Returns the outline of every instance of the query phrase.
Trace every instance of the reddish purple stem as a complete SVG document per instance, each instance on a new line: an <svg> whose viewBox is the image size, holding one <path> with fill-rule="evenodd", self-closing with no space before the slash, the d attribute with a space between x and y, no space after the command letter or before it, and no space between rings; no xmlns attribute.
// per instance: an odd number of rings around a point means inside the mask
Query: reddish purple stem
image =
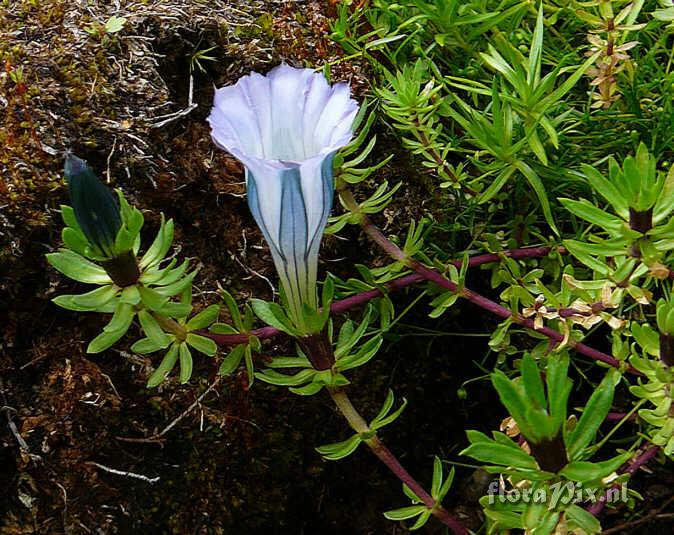
<svg viewBox="0 0 674 535"><path fill-rule="evenodd" d="M543 246L539 247L533 247L514 249L505 251L498 253L489 253L472 256L468 259L468 267L475 267L486 263L497 262L501 260L504 256L516 259L535 258L543 257L547 255L552 251L552 247ZM461 268L462 262L457 260L452 262L457 268ZM565 247L557 247L556 250L562 254L566 253Z"/></svg>
<svg viewBox="0 0 674 535"><path fill-rule="evenodd" d="M491 253L477 255L469 258L468 263L469 267L475 267L488 263L500 261L504 256L518 259L543 257L551 251L551 247L532 247L505 251L499 254ZM247 343L250 336L255 336L261 340L272 338L282 333L277 329L270 326L256 329L244 334L215 334L202 331L198 334L211 338L220 345L234 345ZM382 291L378 289L373 289L333 302L331 306L331 313L339 314L383 295ZM419 274L411 274L393 280L385 284L387 291L395 291L425 280L425 277ZM459 268L463 263L458 260L451 263ZM560 247L557 251L564 252L565 250Z"/></svg>
<svg viewBox="0 0 674 535"><path fill-rule="evenodd" d="M375 437L371 448L373 452L409 489L429 508L434 509L434 513L445 525L449 526L452 531L455 535L468 535L471 533L463 526L439 503L413 478L401 464L397 458L379 439Z"/></svg>
<svg viewBox="0 0 674 535"><path fill-rule="evenodd" d="M368 235L396 260L407 262L416 273L398 278L384 285L388 291L395 291L416 283L427 280L456 293L459 287L438 272L412 260L408 260L404 253L381 233L372 223L366 223L364 227ZM468 289L463 288L460 295L478 306L504 319L512 317L515 323L544 335L554 342L559 343L565 339L563 334L548 327L536 327L533 320L514 315L510 310L487 298ZM551 247L533 247L510 250L499 254L490 253L478 255L469 259L469 268L500 260L505 256L520 259L544 256L551 251ZM263 327L244 334L216 334L204 332L199 333L212 339L220 345L233 345L246 343L251 335L263 340L278 336L281 332L273 327ZM378 289L373 289L333 302L331 309L331 313L340 313L384 294ZM577 352L615 367L619 367L621 363L611 356L581 343L570 341L569 343ZM461 267L462 261L452 261L453 265ZM629 366L628 371L639 374ZM564 248L558 248L558 252L565 252Z"/></svg>
<svg viewBox="0 0 674 535"><path fill-rule="evenodd" d="M548 327L536 327L533 320L514 315L510 310L487 298L465 288L460 292L461 296L487 311L505 319L512 317L514 322L546 336L553 341L558 343L564 340L563 334ZM458 286L433 269L428 268L413 260L411 268L426 279L453 292L459 291ZM577 351L595 360L601 361L615 367L620 367L620 362L611 356L581 343L569 341L570 345ZM638 373L632 368L627 369L633 373Z"/></svg>
<svg viewBox="0 0 674 535"><path fill-rule="evenodd" d="M262 328L256 329L244 334L216 334L203 331L198 332L202 335L212 339L218 344L223 345L233 345L247 343L250 336L255 336L261 340L272 338L280 334L281 331L273 327L268 326ZM331 306L331 313L336 314L341 313L383 295L382 290L375 288L333 302ZM395 291L425 280L422 276L417 274L411 274L392 280L384 285L388 291Z"/></svg>
<svg viewBox="0 0 674 535"><path fill-rule="evenodd" d="M638 469L654 457L659 451L659 446L654 445L650 445L647 449L637 455L629 462L621 468L618 472L622 474L627 473L631 475L635 473ZM605 506L609 492L613 489L619 488L619 485L615 485L602 496L595 502L585 509L595 517L601 513Z"/></svg>
<svg viewBox="0 0 674 535"><path fill-rule="evenodd" d="M606 420L609 421L619 421L626 417L628 413L616 412L609 412L607 415ZM637 416L636 414L631 414L628 418L629 421L633 421L636 420Z"/></svg>

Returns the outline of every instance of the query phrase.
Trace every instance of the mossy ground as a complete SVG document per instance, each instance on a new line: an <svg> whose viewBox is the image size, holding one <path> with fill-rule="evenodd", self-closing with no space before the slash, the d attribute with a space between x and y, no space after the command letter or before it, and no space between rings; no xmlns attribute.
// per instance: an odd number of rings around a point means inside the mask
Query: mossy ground
<svg viewBox="0 0 674 535"><path fill-rule="evenodd" d="M129 199L145 211L147 231L156 229L160 211L175 219L178 254L202 263L194 299L198 307L214 302L218 283L240 298L271 296L267 279L274 280L270 258L245 204L242 169L231 157L213 147L206 122L214 87L231 83L251 69L264 70L280 61L313 65L334 59L339 53L327 38L329 3L227 2L206 0L130 1L0 0L0 108L4 111L0 133L0 315L3 336L0 342L0 439L0 533L353 533L364 534L399 533L402 528L384 519L381 511L407 505L399 485L364 449L343 462L323 462L313 447L345 438L348 431L326 397L299 398L258 383L248 390L244 373L226 379L158 441L128 440L152 436L183 413L215 378L217 362L200 359L189 385L179 386L175 380L152 392L144 387L153 360L115 349L94 357L83 353L87 343L103 325L102 317L65 312L49 302L53 296L84 289L48 267L43 256L60 244L58 206L68 200L62 174L62 153L67 147L86 159L111 186L122 188ZM481 373L472 360L485 354L485 338L406 336L403 331L388 338L388 350L354 377L354 400L367 416L374 416L390 387L411 402L403 418L383 435L411 472L428 485L433 454L451 457L462 447L465 427L494 428L502 414L490 389L469 386L467 400L456 396L462 381ZM346 229L340 237L326 239L322 269L355 277L354 263L382 263L356 229ZM402 193L379 222L393 233L429 202L424 185L405 167L385 170L392 179L407 179ZM480 525L470 469L461 469L447 505L470 526ZM494 322L470 310L431 323L421 311L415 319L428 329L445 332L483 332ZM193 66L195 110L159 128L160 117L188 106L191 56L209 48L216 61L201 60L203 71ZM365 67L344 61L331 71L335 79L350 80L357 95L367 89ZM89 33L115 15L128 19L121 33ZM93 463L158 479L155 484L107 472ZM290 349L281 339L264 347L271 355ZM395 296L402 310L413 296Z"/></svg>

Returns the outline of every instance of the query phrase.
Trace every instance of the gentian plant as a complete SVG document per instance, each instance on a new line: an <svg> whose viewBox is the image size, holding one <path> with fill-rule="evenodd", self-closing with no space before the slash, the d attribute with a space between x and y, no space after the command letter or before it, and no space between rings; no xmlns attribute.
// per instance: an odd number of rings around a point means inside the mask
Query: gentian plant
<svg viewBox="0 0 674 535"><path fill-rule="evenodd" d="M72 206L60 206L65 226L62 236L65 248L47 255L48 262L66 276L79 282L98 285L97 289L78 295L60 295L53 301L67 310L112 313L112 317L101 333L88 344L87 353L98 353L110 347L126 334L136 316L145 334L132 348L139 353L150 353L167 348L164 360L148 381L150 387L161 383L179 358L181 369L181 382L188 382L192 372L191 348L211 356L216 353L216 344L209 339L192 332L209 325L217 319L219 308L216 304L187 321L191 309L191 288L197 270L188 271L189 259L179 264L176 258L167 258L173 239L173 222L162 215L159 230L153 242L141 257L137 257L141 245L140 232L144 222L143 213L129 205L121 191L117 189L117 200L83 160L70 153L66 156L65 175L69 185Z"/></svg>
<svg viewBox="0 0 674 535"><path fill-rule="evenodd" d="M603 479L608 477L631 457L629 453L621 454L602 462L589 462L596 449L593 443L598 430L609 412L614 395L615 383L621 375L615 370L610 370L589 399L579 419L568 417L567 406L573 383L567 376L569 361L568 355L564 353L550 356L545 371L545 382L541 377L541 371L531 355L526 353L521 362L521 375L513 380L500 371L495 372L491 378L493 385L515 424L507 434L494 431L491 437L477 431L468 431L470 446L461 453L488 464L485 468L488 472L500 474L513 486L525 484L532 494L538 492L546 499L523 504L504 500L498 503L486 496L482 501L492 531L517 528L532 531L544 526L551 529L558 525L561 518L570 531L579 529L586 533L598 533L601 527L595 518L572 500L577 484L582 485L586 493L598 494L604 486ZM511 439L519 434L526 442L519 444ZM564 500L560 495L560 489L564 490Z"/></svg>

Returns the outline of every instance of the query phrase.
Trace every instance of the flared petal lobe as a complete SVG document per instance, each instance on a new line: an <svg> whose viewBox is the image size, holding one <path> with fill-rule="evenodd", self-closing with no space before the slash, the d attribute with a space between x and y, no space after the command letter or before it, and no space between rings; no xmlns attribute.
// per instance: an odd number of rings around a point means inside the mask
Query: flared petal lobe
<svg viewBox="0 0 674 535"><path fill-rule="evenodd" d="M269 245L288 301L297 307L296 313L300 315L303 302L316 308L316 275L318 250L332 205L334 189L332 171L332 161L335 153L351 140L353 123L359 107L351 97L348 84L329 85L324 76L309 69L297 69L282 64L265 76L253 73L240 79L235 85L217 89L209 121L215 143L241 161L245 165L249 206Z"/></svg>

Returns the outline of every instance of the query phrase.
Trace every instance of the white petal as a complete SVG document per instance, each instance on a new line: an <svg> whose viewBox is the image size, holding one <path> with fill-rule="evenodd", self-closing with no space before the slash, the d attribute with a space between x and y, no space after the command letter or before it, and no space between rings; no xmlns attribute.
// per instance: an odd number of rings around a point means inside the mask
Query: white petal
<svg viewBox="0 0 674 535"><path fill-rule="evenodd" d="M333 150L340 148L348 143L352 134L351 127L359 106L350 97L349 91L349 86L345 84L336 84L333 88L329 99L324 107L320 116L316 123L314 131L315 148L319 150L326 148Z"/></svg>
<svg viewBox="0 0 674 535"><path fill-rule="evenodd" d="M256 159L248 159L246 163L246 177L249 205L266 239L271 247L280 250L279 232L280 234L281 205L280 201L283 181L283 169L278 169ZM251 195L253 185L255 190L255 199ZM257 203L257 209L254 208L253 203Z"/></svg>
<svg viewBox="0 0 674 535"><path fill-rule="evenodd" d="M271 100L273 131L273 157L284 160L300 161L305 159L311 154L306 154L304 148L304 128L303 124L304 104L306 95L305 90L315 73L309 69L294 69L286 65L281 65L268 74L271 82Z"/></svg>
<svg viewBox="0 0 674 535"><path fill-rule="evenodd" d="M319 242L327 222L328 217L332 207L333 194L332 167L332 154L326 157L318 156L304 161L300 167L301 183L307 220L308 233L307 238L307 251Z"/></svg>
<svg viewBox="0 0 674 535"><path fill-rule="evenodd" d="M238 149L247 154L258 156L262 156L262 148L256 116L253 109L248 105L244 94L241 90L241 85L237 85L222 88L216 91L213 109L208 119L212 129L212 135L217 144L227 150Z"/></svg>
<svg viewBox="0 0 674 535"><path fill-rule="evenodd" d="M305 154L311 156L321 153L322 145L316 141L315 131L321 116L330 98L332 91L325 77L321 75L314 75L309 81L305 89L302 132L303 132L303 143Z"/></svg>
<svg viewBox="0 0 674 535"><path fill-rule="evenodd" d="M270 80L266 77L254 72L248 76L241 79L240 82L242 92L245 97L249 107L255 116L262 152L258 156L267 159L274 157L271 152L272 144L272 123L271 100L271 91Z"/></svg>
<svg viewBox="0 0 674 535"><path fill-rule="evenodd" d="M331 87L323 75L310 69L297 69L283 64L271 70L266 77L255 72L243 77L234 85L216 90L213 109L209 118L215 143L229 152L267 160L300 163L315 156L324 156L346 145L352 137L352 124L358 109L357 103L350 98L348 84L337 84Z"/></svg>

